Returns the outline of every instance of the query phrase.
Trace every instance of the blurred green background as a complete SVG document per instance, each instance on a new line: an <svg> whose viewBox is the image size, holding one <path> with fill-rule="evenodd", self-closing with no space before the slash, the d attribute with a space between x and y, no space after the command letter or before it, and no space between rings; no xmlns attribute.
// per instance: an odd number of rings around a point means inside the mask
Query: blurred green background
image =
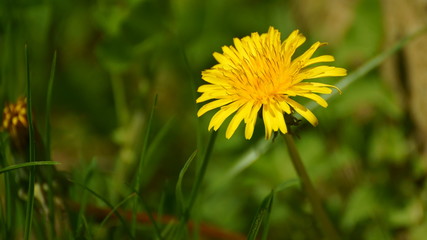
<svg viewBox="0 0 427 240"><path fill-rule="evenodd" d="M143 192L150 207L157 210L160 201L166 214L175 214L174 189L179 173L187 159L196 148L199 134L202 143L207 142L209 114L197 120L196 87L202 83L201 71L216 64L211 54L232 43L233 37L243 37L253 32L265 33L270 25L280 30L283 40L293 29L299 29L308 38L300 51L307 49L314 41L330 42L316 54L331 54L337 58L333 65L347 68L349 73L386 48L387 29L384 23L384 1L374 0L345 1L213 0L101 0L95 1L77 0L59 1L1 0L0 5L0 99L2 103L13 101L26 94L26 78L24 46L28 45L36 123L43 132L47 85L54 52L58 53L51 111L53 160L61 162L60 169L78 178L83 176L83 169L88 169L92 160L96 162L96 175L89 184L114 202L128 193L118 183L129 184L133 178L148 117L157 94L158 100L155 111L150 144L156 142L147 154L148 160L143 181ZM297 129L297 146L329 213L344 239L423 239L427 236L425 176L426 172L414 134L416 127L396 94L377 69L356 82L330 101L327 109L315 109L320 125L315 128L305 122ZM246 141L241 126L231 140L225 140L224 131L220 131L197 206L196 218L229 231L246 234L260 202L273 188L285 181L296 178L283 141L279 138L271 144L264 142L263 125L259 124L253 138ZM301 187L294 186L276 194L271 217L269 239L320 239ZM184 180L184 194L189 192L195 170L191 167ZM250 162L248 166L233 172L237 163ZM324 79L334 85L340 79Z"/></svg>

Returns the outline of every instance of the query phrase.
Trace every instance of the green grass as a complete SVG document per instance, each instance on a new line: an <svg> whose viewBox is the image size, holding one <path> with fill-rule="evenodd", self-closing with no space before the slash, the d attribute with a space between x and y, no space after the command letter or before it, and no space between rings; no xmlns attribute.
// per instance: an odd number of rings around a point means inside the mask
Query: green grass
<svg viewBox="0 0 427 240"><path fill-rule="evenodd" d="M207 127L213 112L198 118L197 89L201 83L201 72L215 64L212 52L221 52L221 46L231 45L234 37L242 37L256 31L265 32L270 25L280 29L283 38L297 27L308 37L305 47L316 41L328 41L318 37L324 22L307 18L297 4L286 1L159 1L150 0L113 2L63 1L4 1L0 3L0 99L3 106L27 95L28 138L25 150L14 147L14 138L5 131L0 131L0 239L162 239L166 240L195 239L319 239L322 233L281 139L265 141L263 124L258 120L253 139L245 141L242 125L230 140L225 139L223 126L218 132L208 132ZM317 108L317 104L307 103L319 119L319 127L313 128L304 120L294 129L296 148L333 224L343 239L424 239L427 222L422 213L426 206L426 169L414 135L416 130L407 110L401 107L396 95L386 84L378 69L383 62L416 39L424 30L402 38L391 49L381 46L385 30L381 24L380 1L370 10L368 1L362 1L353 9L354 19L343 34L320 51L337 57L333 65L348 68L349 75L339 80L324 79L342 90L342 95L334 93L325 97L329 104L327 109ZM310 24L314 21L319 23L314 29Z"/></svg>
<svg viewBox="0 0 427 240"><path fill-rule="evenodd" d="M27 81L27 114L29 134L29 151L28 162L31 163L35 161L35 146L34 127L32 117L33 119L32 112L32 98L30 70L30 66L27 46L25 46L26 71ZM24 239L28 240L30 238L32 223L34 203L34 197L35 171L35 167L30 165L29 170L28 193L27 200L25 220L25 232Z"/></svg>

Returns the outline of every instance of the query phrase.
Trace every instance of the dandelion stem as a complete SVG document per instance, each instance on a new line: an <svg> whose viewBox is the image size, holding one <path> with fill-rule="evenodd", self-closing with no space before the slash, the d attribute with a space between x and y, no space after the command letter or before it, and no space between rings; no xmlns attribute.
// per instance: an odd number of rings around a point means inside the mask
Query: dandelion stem
<svg viewBox="0 0 427 240"><path fill-rule="evenodd" d="M323 207L320 198L317 193L307 173L295 144L292 134L287 134L283 134L286 144L288 148L290 157L293 165L299 177L302 184L304 190L307 196L312 207L313 213L323 233L327 239L332 240L336 240L340 239L338 234L336 230L332 224Z"/></svg>

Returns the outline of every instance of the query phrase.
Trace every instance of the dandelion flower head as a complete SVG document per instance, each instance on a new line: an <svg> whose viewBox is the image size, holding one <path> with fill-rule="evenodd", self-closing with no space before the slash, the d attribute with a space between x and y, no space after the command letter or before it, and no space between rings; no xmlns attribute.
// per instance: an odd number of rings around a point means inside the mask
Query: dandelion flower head
<svg viewBox="0 0 427 240"><path fill-rule="evenodd" d="M19 98L16 103L12 103L6 104L6 105L3 110L3 117L2 126L1 124L0 130L7 130L10 134L10 135L14 137L19 134L18 133L20 128L24 128L25 130L28 126L27 117L27 99L25 98Z"/></svg>
<svg viewBox="0 0 427 240"><path fill-rule="evenodd" d="M234 114L226 130L226 138L230 138L243 120L246 125L245 130L245 138L250 139L253 134L256 121L260 112L264 123L266 139L270 139L274 131L285 134L288 132L284 114L291 114L297 112L314 126L319 122L312 112L304 106L297 102L292 98L299 96L313 100L323 107L328 107L327 102L317 94L331 94L333 88L339 89L332 85L315 82L308 82L302 80L346 75L346 69L329 66L309 66L318 63L334 61L334 56L324 55L316 57L312 57L316 50L325 43L316 42L305 52L296 58L292 57L298 47L305 43L305 37L297 30L293 31L285 41L281 41L280 32L271 26L267 33L262 34L254 33L241 39L234 37L234 46L223 46L223 54L215 52L213 56L219 62L211 68L202 72L202 79L208 83L199 87L197 91L203 94L195 101L199 103L209 101L200 108L197 114L199 117L209 111L219 108L212 118L208 128L216 131L228 117Z"/></svg>

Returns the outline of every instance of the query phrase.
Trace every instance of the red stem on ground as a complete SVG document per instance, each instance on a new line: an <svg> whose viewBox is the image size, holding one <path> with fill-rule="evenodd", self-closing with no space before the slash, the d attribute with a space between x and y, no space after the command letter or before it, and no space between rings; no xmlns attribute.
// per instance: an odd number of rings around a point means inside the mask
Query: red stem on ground
<svg viewBox="0 0 427 240"><path fill-rule="evenodd" d="M195 226L199 228L201 236L208 239L235 240L244 240L247 238L245 236L239 233L231 232L209 224L204 223L200 223L196 225L193 221L189 221L187 225L190 231L194 230ZM103 208L92 205L87 205L85 208L85 212L96 219L102 221L112 210L108 208ZM178 220L175 216L167 215L163 215L159 216L155 214L152 214L155 221L163 224L167 224L171 222L178 222ZM146 213L138 213L136 218L139 223L147 224L151 224L151 220ZM117 210L123 218L131 222L132 216L132 211L124 210ZM81 208L80 204L76 203L69 202L68 207L72 210L77 211ZM113 214L109 218L117 220L117 216Z"/></svg>

